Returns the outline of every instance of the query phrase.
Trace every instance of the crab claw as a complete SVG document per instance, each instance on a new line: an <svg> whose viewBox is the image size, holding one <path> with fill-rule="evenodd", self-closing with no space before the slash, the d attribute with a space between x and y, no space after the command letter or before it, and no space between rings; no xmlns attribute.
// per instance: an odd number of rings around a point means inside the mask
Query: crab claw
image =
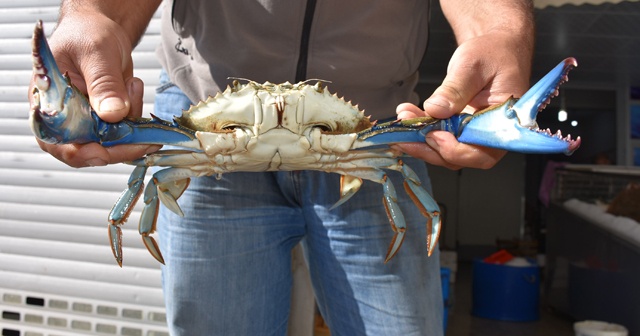
<svg viewBox="0 0 640 336"><path fill-rule="evenodd" d="M558 87L568 80L567 73L578 64L574 58L566 58L539 81L519 99L511 98L503 104L494 106L474 114L463 122L458 140L464 143L479 145L524 153L564 153L570 156L580 145L581 141L579 137L573 141L570 135L564 138L558 130L555 134L548 130L540 130L536 122L536 115L546 107L552 97L558 96Z"/></svg>
<svg viewBox="0 0 640 336"><path fill-rule="evenodd" d="M42 21L38 21L34 30L32 44L33 77L32 106L30 113L30 124L32 131L37 138L48 143L56 144L97 142L105 146L111 146L121 144L167 144L199 149L199 144L194 131L181 126L175 122L171 123L154 117L150 118L130 118L114 123L106 122L99 118L98 114L92 109L86 96L73 85L68 75L61 73L56 63L45 36Z"/></svg>
<svg viewBox="0 0 640 336"><path fill-rule="evenodd" d="M549 72L519 99L512 97L502 104L493 106L473 114L462 113L446 119L436 119L428 116L418 118L392 121L379 124L358 133L358 138L351 148L358 149L404 142L424 142L424 138L427 133L437 130L447 131L454 134L460 142L523 153L563 153L570 155L580 146L581 140L578 136L574 141L571 136L563 137L560 132L553 133L549 130L540 130L536 122L536 116L549 102L551 98L557 96L559 86L568 80L567 73L578 64L574 58L567 58Z"/></svg>
<svg viewBox="0 0 640 336"><path fill-rule="evenodd" d="M82 143L98 141L95 130L96 122L93 118L89 102L85 97L76 87L72 85L68 76L61 73L46 40L42 25L42 21L38 21L35 27L32 42L33 78L34 87L32 92L33 104L30 115L30 123L33 133L41 140L48 143L66 143L72 140L76 143Z"/></svg>

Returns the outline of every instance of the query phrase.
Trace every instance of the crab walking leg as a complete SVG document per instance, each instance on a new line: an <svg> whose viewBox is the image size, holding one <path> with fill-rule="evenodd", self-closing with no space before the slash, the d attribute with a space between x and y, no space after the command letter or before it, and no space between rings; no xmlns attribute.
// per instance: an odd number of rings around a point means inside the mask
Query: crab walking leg
<svg viewBox="0 0 640 336"><path fill-rule="evenodd" d="M139 232L145 245L150 253L155 259L164 264L164 260L157 243L151 235L156 231L156 226L159 207L160 202L173 212L181 216L185 216L177 202L177 200L187 188L191 177L200 175L190 169L182 168L167 168L156 172L145 189L143 198L145 205L142 211L139 224Z"/></svg>
<svg viewBox="0 0 640 336"><path fill-rule="evenodd" d="M422 183L415 172L401 161L396 159L394 163L384 167L384 169L396 170L401 172L404 178L404 186L405 190L412 200L420 210L423 216L427 217L427 242L428 256L432 254L437 244L441 228L440 215L439 207L431 195L422 187ZM384 173L380 170L376 169L356 169L352 170L346 169L338 172L342 174L357 177L374 181L383 184L383 203L387 212L392 228L396 234L393 239L386 258L385 263L392 259L399 249L403 241L406 229L406 223L404 217L397 204L397 195L394 186ZM342 199L337 202L345 203Z"/></svg>
<svg viewBox="0 0 640 336"><path fill-rule="evenodd" d="M167 167L196 165L211 162L207 155L201 152L197 152L186 150L171 149L169 150L160 150L150 154L148 154L144 157L133 162L137 165L158 166Z"/></svg>
<svg viewBox="0 0 640 336"><path fill-rule="evenodd" d="M394 257L403 243L406 230L406 222L403 214L397 203L397 196L395 188L386 174L383 177L383 203L390 223L394 232L395 232L385 258L385 264Z"/></svg>
<svg viewBox="0 0 640 336"><path fill-rule="evenodd" d="M385 259L385 263L392 259L396 255L402 244L405 236L406 228L406 222L403 214L397 202L397 194L393 184L384 171L376 168L365 168L361 167L354 169L346 169L342 170L338 169L333 171L343 175L347 175L352 179L360 180L364 179L379 183L383 186L383 195L382 199L388 219L394 233L393 237L387 252ZM332 206L332 209L338 205L344 203L344 199L340 199L336 205ZM388 169L399 170L401 167L397 166L388 167ZM347 195L347 199L353 195Z"/></svg>
<svg viewBox="0 0 640 336"><path fill-rule="evenodd" d="M378 149L370 151L352 151L338 155L333 154L327 155L322 155L317 158L319 165L318 169L341 174L340 191L341 198L329 209L333 209L347 202L360 188L364 179L372 180L378 183L383 183L380 176L368 177L371 173L377 170L368 167L377 167L381 169L401 170L398 164L397 153L390 149Z"/></svg>
<svg viewBox="0 0 640 336"><path fill-rule="evenodd" d="M155 232L159 198L171 211L183 215L176 201L188 186L190 176L202 175L188 169L168 168L155 173L149 184L144 189L144 205L139 224L139 232L142 236L143 242L151 254L159 261L163 263L163 259L156 242L150 235ZM137 165L130 176L127 187L120 196L112 208L108 218L109 224L109 238L111 248L118 265L122 266L123 255L122 250L122 235L121 226L125 223L142 193L144 185L144 179L148 166L144 164L143 158L132 162Z"/></svg>
<svg viewBox="0 0 640 336"><path fill-rule="evenodd" d="M144 183L144 178L147 170L147 166L138 166L133 171L129 178L127 187L120 196L112 208L108 217L109 227L109 235L110 245L115 258L119 266L122 267L122 234L120 226L124 224L129 216L141 194Z"/></svg>
<svg viewBox="0 0 640 336"><path fill-rule="evenodd" d="M151 235L155 232L160 201L171 210L182 216L184 215L176 201L188 186L190 179L186 178L181 180L164 183L158 183L158 179L154 176L145 189L144 196L144 201L145 205L142 212L139 224L139 233L141 236L144 244L155 259L164 264L164 260L157 243Z"/></svg>
<svg viewBox="0 0 640 336"><path fill-rule="evenodd" d="M399 161L402 168L402 172L405 178L404 182L404 186L407 193L412 199L423 215L428 218L427 224L427 243L428 255L431 256L437 244L441 229L440 214L440 210L438 205L430 194L425 189L421 187L421 181L412 169L408 166Z"/></svg>
<svg viewBox="0 0 640 336"><path fill-rule="evenodd" d="M329 210L332 210L337 207L343 204L347 201L354 195L357 193L362 185L363 181L361 178L349 175L341 175L340 186L340 199L332 206L331 206Z"/></svg>
<svg viewBox="0 0 640 336"><path fill-rule="evenodd" d="M155 240L150 235L155 232L158 212L159 208L157 179L152 178L145 189L143 200L145 204L140 219L138 229L144 244L152 256L161 263L164 264L164 259Z"/></svg>

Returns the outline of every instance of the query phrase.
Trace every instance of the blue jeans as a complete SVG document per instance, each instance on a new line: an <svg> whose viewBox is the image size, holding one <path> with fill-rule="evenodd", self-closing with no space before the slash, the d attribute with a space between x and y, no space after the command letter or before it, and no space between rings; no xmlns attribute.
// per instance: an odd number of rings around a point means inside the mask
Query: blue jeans
<svg viewBox="0 0 640 336"><path fill-rule="evenodd" d="M382 186L366 180L359 192L347 202L334 210L328 210L339 199L339 175L315 171L288 172L233 173L224 175L218 180L214 177L193 178L189 187L178 201L185 215L182 219L162 206L158 221L160 247L166 262L162 274L168 321L172 335L285 335L291 295L291 250L297 243L302 242L319 308L333 335L442 335L443 308L438 251L427 258L425 219L402 189L402 176L396 172L388 172L395 185L408 227L405 241L398 254L386 265L383 261L393 234L382 203ZM155 115L171 120L172 115L188 108L191 102L177 87L167 82L166 74L156 96ZM405 162L415 170L429 190L430 186L425 163L408 157Z"/></svg>

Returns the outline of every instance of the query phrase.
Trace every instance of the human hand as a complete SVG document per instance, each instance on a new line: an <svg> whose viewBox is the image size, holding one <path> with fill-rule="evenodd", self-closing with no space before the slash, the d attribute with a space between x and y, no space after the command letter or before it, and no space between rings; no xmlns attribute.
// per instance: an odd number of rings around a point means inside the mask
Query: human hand
<svg viewBox="0 0 640 336"><path fill-rule="evenodd" d="M140 117L142 113L143 82L138 78L133 77L133 66L131 56L132 42L122 27L105 16L95 14L78 13L63 16L48 42L61 72L68 72L72 82L82 92L88 94L89 100L101 119L110 122L117 122L128 116L133 117ZM106 148L97 143L56 145L48 144L38 140L39 147L61 161L73 167L96 166L132 160L140 157L149 152L157 150L160 146L140 145L123 145ZM33 80L28 91L33 92ZM33 107L33 100L30 94L30 102Z"/></svg>
<svg viewBox="0 0 640 336"><path fill-rule="evenodd" d="M524 47L518 48L523 43L518 36L504 32L493 32L467 40L460 44L449 62L447 74L443 82L424 103L424 110L412 104L406 103L400 104L396 111L399 119L413 118L427 115L437 118L447 118L460 112L471 113L491 105L502 103L512 96L519 97L528 90L531 65L531 52ZM507 152L501 150L460 143L451 133L443 131L434 131L427 134L424 144L415 143L394 145L395 147L405 153L423 160L432 164L444 166L453 169L468 167L488 169L495 165Z"/></svg>

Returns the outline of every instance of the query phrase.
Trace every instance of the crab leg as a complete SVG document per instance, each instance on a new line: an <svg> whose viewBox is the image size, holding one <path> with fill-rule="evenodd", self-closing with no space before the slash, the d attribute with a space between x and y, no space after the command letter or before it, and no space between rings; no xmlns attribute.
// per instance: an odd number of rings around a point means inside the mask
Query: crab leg
<svg viewBox="0 0 640 336"><path fill-rule="evenodd" d="M387 148L381 148L368 151L352 151L337 155L322 155L317 158L317 162L321 164L316 169L341 174L340 189L340 198L329 210L333 209L347 202L360 188L364 179L371 180L375 182L382 183L382 178L376 174L371 175L372 172L377 172L381 169L401 170L397 158L398 152ZM379 168L366 168L371 166Z"/></svg>
<svg viewBox="0 0 640 336"><path fill-rule="evenodd" d="M155 232L158 212L159 208L159 203L157 195L157 191L158 187L156 178L152 178L145 189L143 201L144 200L145 205L140 218L138 229L144 244L152 256L161 263L164 264L164 259L156 242L150 235Z"/></svg>
<svg viewBox="0 0 640 336"><path fill-rule="evenodd" d="M144 177L147 170L147 166L139 166L135 168L130 176L127 189L124 190L110 211L108 219L109 225L109 236L111 249L118 264L122 267L122 232L120 226L124 224L129 216L141 194L144 183Z"/></svg>
<svg viewBox="0 0 640 336"><path fill-rule="evenodd" d="M343 204L347 201L354 195L357 193L362 185L363 181L361 178L349 175L341 175L340 186L340 199L332 206L331 206L329 210L332 210Z"/></svg>
<svg viewBox="0 0 640 336"><path fill-rule="evenodd" d="M332 209L342 204L357 192L362 182L362 179L370 180L382 184L383 188L383 203L394 234L385 259L385 263L392 259L398 251L402 244L407 227L405 218L397 202L397 194L394 186L389 178L381 169L371 168L356 168L354 169L345 168L331 171L342 174L342 180L346 178L355 183L356 187L348 187L348 189L355 189L346 191L341 189L341 197L339 201L330 208ZM395 159L393 163L382 168L394 170L401 172L404 178L404 186L405 190L412 200L420 210L423 216L427 217L427 243L428 255L432 254L437 243L441 228L438 205L427 191L423 188L420 180L413 170L399 160ZM342 182L340 187L344 189Z"/></svg>
<svg viewBox="0 0 640 336"><path fill-rule="evenodd" d="M143 199L145 204L142 211L139 224L139 232L142 236L143 242L151 254L160 262L165 263L155 240L150 236L156 229L157 214L160 200L167 208L183 217L182 211L176 201L188 186L190 177L196 174L192 171L187 169L169 168L156 172L144 190L144 195ZM123 257L122 248L122 235L121 226L125 223L142 193L144 185L144 179L148 166L140 165L135 168L130 176L127 189L125 189L112 208L108 218L110 245L117 263L121 266ZM137 161L138 165L142 159Z"/></svg>
<svg viewBox="0 0 640 336"><path fill-rule="evenodd" d="M406 229L406 220L397 202L398 197L395 188L393 184L384 171L373 168L358 169L339 171L342 175L346 174L354 179L365 179L380 183L383 187L383 204L390 224L394 234L385 257L385 263L392 259L396 254L400 248L404 240ZM346 201L343 196L332 208L332 209ZM348 200L356 191L346 197Z"/></svg>
<svg viewBox="0 0 640 336"><path fill-rule="evenodd" d="M142 238L144 244L155 259L164 264L164 260L157 243L151 235L155 232L160 201L171 210L182 216L184 215L181 210L176 201L186 189L189 184L189 178L163 183L158 183L158 178L154 173L154 177L150 181L144 192L144 201L145 205L142 212L139 224L139 232Z"/></svg>
<svg viewBox="0 0 640 336"><path fill-rule="evenodd" d="M398 251L403 243L406 231L406 221L402 212L397 203L397 196L395 188L386 174L382 178L383 192L383 203L390 223L393 231L395 232L385 258L385 263L392 259Z"/></svg>
<svg viewBox="0 0 640 336"><path fill-rule="evenodd" d="M438 205L430 194L425 189L421 187L422 182L420 180L413 170L401 162L402 172L405 177L404 184L405 190L419 209L423 215L427 218L427 245L428 255L430 256L435 249L440 233L441 228L440 215L440 210Z"/></svg>

